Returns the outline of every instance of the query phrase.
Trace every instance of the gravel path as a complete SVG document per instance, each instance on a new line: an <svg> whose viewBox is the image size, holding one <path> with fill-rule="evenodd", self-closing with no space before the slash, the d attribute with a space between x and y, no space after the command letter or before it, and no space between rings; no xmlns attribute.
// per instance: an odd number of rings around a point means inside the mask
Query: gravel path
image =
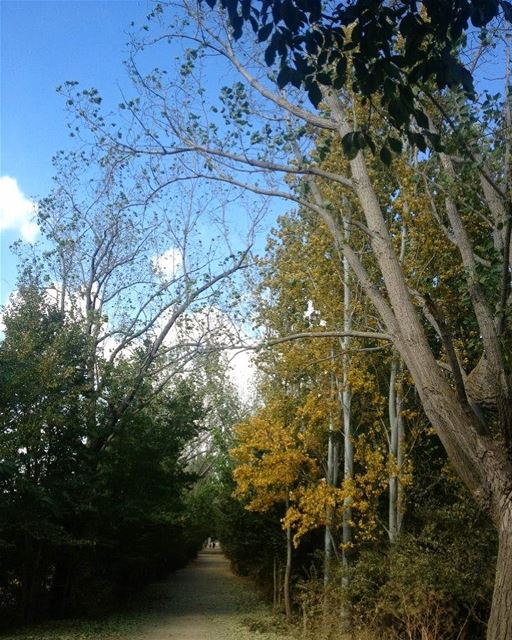
<svg viewBox="0 0 512 640"><path fill-rule="evenodd" d="M154 615L149 616L146 625L135 635L126 636L126 640L276 640L290 637L283 631L276 631L276 619L270 616L270 610L261 601L255 593L254 588L249 582L232 574L227 560L220 552L206 551L199 554L198 559L186 568L171 575L169 579L152 587L148 595L152 604L151 608Z"/></svg>

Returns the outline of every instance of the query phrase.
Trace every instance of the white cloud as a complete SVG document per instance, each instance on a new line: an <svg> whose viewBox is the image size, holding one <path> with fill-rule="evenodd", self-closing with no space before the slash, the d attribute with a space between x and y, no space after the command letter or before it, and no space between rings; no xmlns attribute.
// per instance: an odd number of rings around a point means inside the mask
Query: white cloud
<svg viewBox="0 0 512 640"><path fill-rule="evenodd" d="M230 359L230 379L237 389L240 397L244 402L248 403L254 400L255 394L255 384L257 371L253 361L252 355L246 351L238 351Z"/></svg>
<svg viewBox="0 0 512 640"><path fill-rule="evenodd" d="M257 371L250 351L236 348L236 345L251 343L249 336L242 326L231 318L227 313L216 307L207 306L201 310L188 312L183 315L164 340L163 345L168 348L189 342L197 342L199 350L203 346L207 351L208 346L224 347L228 362L227 375L236 388L242 401L249 403L253 401L255 396L255 386ZM172 314L174 309L168 309L158 320L154 326L156 332L162 329Z"/></svg>
<svg viewBox="0 0 512 640"><path fill-rule="evenodd" d="M183 264L183 259L180 250L175 248L170 248L161 254L153 257L151 262L154 270L161 277L169 279L176 277Z"/></svg>
<svg viewBox="0 0 512 640"><path fill-rule="evenodd" d="M0 230L18 230L24 240L33 243L38 235L39 231L38 225L34 222L34 218L37 212L37 204L25 196L18 186L16 179L6 176L0 176Z"/></svg>

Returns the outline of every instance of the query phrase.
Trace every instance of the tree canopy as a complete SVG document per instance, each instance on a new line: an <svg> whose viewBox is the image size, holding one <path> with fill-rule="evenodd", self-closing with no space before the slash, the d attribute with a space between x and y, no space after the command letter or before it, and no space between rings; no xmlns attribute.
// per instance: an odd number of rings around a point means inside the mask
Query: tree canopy
<svg viewBox="0 0 512 640"><path fill-rule="evenodd" d="M20 278L20 296L6 312L6 336L0 347L5 394L1 393L3 501L15 524L4 528L2 549L15 550L15 563L5 561L8 601L27 618L39 595L46 611L81 601L70 569L77 557L86 594L148 579L188 558L210 527L220 534L235 566L273 585L275 604L283 598L288 617L301 610L304 633L343 633L370 632L381 637L482 638L508 640L512 632L512 542L511 181L510 2L400 2L207 2L158 4L132 42L127 64L133 88L113 113L104 107L98 92L69 81L61 86L79 151L56 156L58 172L54 192L40 204L40 221L52 249L29 257ZM257 351L257 404L243 411L226 379L225 348ZM493 94L474 83L477 60L503 49L503 91ZM280 214L259 256L253 239L265 214L279 200ZM148 48L164 49L170 42L183 56L163 57L160 67L146 69ZM243 244L230 233L246 221ZM180 553L168 555L171 536ZM223 77L218 92L210 78Z"/></svg>
<svg viewBox="0 0 512 640"><path fill-rule="evenodd" d="M277 60L278 72L275 80L281 90L290 84L297 88L304 86L312 106L319 107L327 88L340 90L349 86L376 109L385 111L393 127L406 134L411 144L440 146L441 140L428 128L428 114L417 97L417 91L430 82L438 90L461 89L468 95L475 96L473 77L474 63L464 63L458 54L460 46L473 30L484 43L489 25L498 18L512 23L512 4L507 0L434 0L421 2L372 0L361 0L327 3L316 0L259 0L221 0L217 3L227 12L235 41L241 38L245 22L265 48L265 62L271 68ZM375 153L375 142L370 128L363 128L358 135L345 138L348 153L368 145ZM203 0L212 9L218 0Z"/></svg>

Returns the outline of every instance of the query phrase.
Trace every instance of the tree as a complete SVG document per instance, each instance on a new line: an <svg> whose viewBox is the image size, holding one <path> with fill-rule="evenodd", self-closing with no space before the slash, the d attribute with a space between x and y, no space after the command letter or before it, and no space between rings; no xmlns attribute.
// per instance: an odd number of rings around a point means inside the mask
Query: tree
<svg viewBox="0 0 512 640"><path fill-rule="evenodd" d="M408 138L410 144L423 146L426 139L437 145L426 122L425 106L417 96L431 80L440 92L446 88L463 90L474 97L473 66L464 65L456 52L460 44L467 36L470 28L480 33L480 42L485 42L487 31L498 18L512 23L512 4L506 0L427 1L419 3L401 1L390 3L379 0L327 3L317 0L273 2L269 0L220 0L218 4L227 15L234 40L242 38L244 22L248 22L259 43L265 43L265 62L271 68L278 59L279 69L276 80L280 90L288 86L304 87L313 106L318 108L327 86L339 91L348 86L377 109L383 108L393 126ZM369 146L375 154L375 141L371 129L362 127L360 135L345 138L347 145L355 151ZM385 143L380 154L385 157L389 154L389 146ZM212 9L218 0L203 0ZM421 132L411 124L415 119ZM402 40L397 51L396 41ZM159 4L156 14L163 9Z"/></svg>
<svg viewBox="0 0 512 640"><path fill-rule="evenodd" d="M198 225L198 209L204 217L211 203L209 198L192 191L175 194L171 203L160 200L157 193L147 197L144 188L150 180L147 175L135 183L124 166L104 166L95 149L89 152L57 154L55 161L56 174L54 191L39 204L39 225L51 248L27 255L24 268L27 274L44 274L46 284L61 311L84 323L88 346L86 364L89 385L87 411L90 428L90 448L100 451L115 434L123 415L132 405L144 402L141 391L147 379L154 381L153 395L177 376L185 372L194 358L216 349L225 332L221 322L214 322L232 293L231 286L220 286L246 266L252 231L249 230L248 246L224 256L219 235L202 246ZM118 363L135 354L138 368L130 367L132 379L125 381L124 394L113 397L109 390L110 378ZM106 408L109 417L99 428L98 414Z"/></svg>
<svg viewBox="0 0 512 640"><path fill-rule="evenodd" d="M86 348L86 338L78 324L67 321L54 305L47 306L43 293L33 286L20 287L17 299L4 315L5 337L0 345L1 381L0 408L0 443L2 494L2 566L10 568L4 577L6 593L2 604L11 599L16 602L21 620L30 621L45 606L44 584L52 562L50 548L71 543L73 538L65 523L75 509L79 512L88 455L83 439L87 436L82 399L88 383L82 359Z"/></svg>
<svg viewBox="0 0 512 640"><path fill-rule="evenodd" d="M327 499L325 506L326 537L330 542L325 545L325 577L329 577L329 557L337 548L337 519L343 518L343 560L347 559L352 543L354 521L356 539L368 526L369 518L359 514L358 501L373 501L381 493L380 482L368 493L361 492L357 484L365 482L361 464L372 468L371 454L376 462L381 449L396 443L389 457L390 484L398 495L401 485L398 478L404 467L405 444L403 435L398 453L398 425L403 424L405 404L400 390L398 411L389 417L393 427L389 436L382 429L383 398L389 394L392 408L396 411L395 382L388 390L389 360L396 379L398 364L387 347L366 349L355 329L369 329L371 311L355 286L348 305L346 297L346 268L324 227L306 211L281 216L267 244L266 254L260 261L261 280L255 291L257 322L263 325L266 349L260 351L257 361L268 383L260 388L261 399L267 400L278 380L286 379L290 388L297 387L297 400L304 432L315 433L323 444L315 453L333 497L339 484L345 493L345 505L334 510ZM402 514L396 499L390 498L390 515L397 519ZM320 491L314 500L317 510L324 502ZM360 255L365 253L364 238L357 241ZM395 541L397 534L390 525L390 538ZM347 334L347 327L354 327L354 338ZM309 523L318 526L320 521L316 515ZM292 335L302 337L292 341Z"/></svg>
<svg viewBox="0 0 512 640"><path fill-rule="evenodd" d="M247 509L264 512L279 503L285 506L285 516L290 506L291 492L299 485L302 473L307 473L308 467L314 467L314 461L302 447L298 446L300 438L296 427L292 427L289 402L267 406L246 422L239 425L236 432L238 446L232 452L236 465L233 475L237 485L237 496L246 496L248 500ZM291 619L292 612L291 589L292 553L292 530L290 524L286 524L286 564L284 582L284 601L287 618Z"/></svg>
<svg viewBox="0 0 512 640"><path fill-rule="evenodd" d="M264 62L257 66L258 50L242 38L236 42L223 14L207 15L186 2L182 8L192 27L179 25L163 29L166 39L186 42L192 47L181 77L183 94L196 97L195 69L212 61L202 54L211 53L219 66L226 65L239 74L240 80L222 90L219 107L207 108L207 92L200 92L200 109L191 108L188 117L172 103L172 85L158 69L142 75L133 60L131 67L141 101L129 107L135 124L144 110L144 125L123 142L81 102L86 121L97 131L99 144L114 156L159 158L161 171L173 172L172 158L183 157L182 176L191 179L203 178L295 202L317 214L326 225L380 319L383 328L374 338L390 337L413 379L426 414L440 437L457 472L494 522L500 539L493 606L488 631L488 639L499 640L512 634L511 588L512 528L511 482L512 428L509 325L510 301L510 217L509 176L510 104L508 88L492 122L481 121L479 109L457 90L444 92L430 82L428 73L419 77L414 103L423 105L412 122L409 110L393 99L403 83L383 76L384 97L389 86L389 117L370 108L361 113L358 106L358 53L351 54L343 90L322 80L317 113L306 109L300 83L285 94L273 84L277 69L268 77ZM406 156L410 165L426 172L428 188L423 189L433 197L432 215L437 215L436 237L447 236L454 247L461 276L457 281L476 334L459 336L456 346L443 313L442 289L432 279L427 296L418 293L415 280L404 268L399 259L399 240L390 217L400 186L386 167L391 159L388 147L398 152L411 142L426 155L420 158L409 148ZM322 197L321 184L340 184L362 218L354 217L352 224L366 234L372 251L366 263L360 259L333 213L338 205ZM322 169L311 153L321 131L331 132L331 139L347 152L333 172ZM498 3L456 4L464 9L459 21L451 24L443 13L436 14L457 36L463 34L470 6L498 8ZM475 226L465 210L469 183L478 202L477 213L486 223ZM381 146L380 159L362 149L371 142L361 129L363 122ZM415 202L409 201L409 226L416 227ZM396 137L396 126L407 123L405 140ZM465 364L459 358L461 344L470 357ZM284 176L298 188L290 190L277 176ZM391 55L401 56L399 40L390 49ZM446 8L453 4L427 3L432 16L435 6ZM505 131L505 145L497 144L497 132ZM433 149L426 153L425 136L432 141ZM483 256L477 241L486 238ZM458 84L449 79L439 87ZM385 179L392 188L381 190Z"/></svg>
<svg viewBox="0 0 512 640"><path fill-rule="evenodd" d="M57 616L105 610L114 600L135 587L187 562L203 542L186 529L183 495L196 477L187 470L184 454L190 443L199 437L204 415L202 403L190 380L178 379L159 390L154 382L146 379L138 392L138 402L131 404L116 424L115 436L100 449L90 446L112 418L105 402L97 404L93 424L89 421L90 385L88 364L90 341L86 323L64 314L45 288L34 282L21 281L17 296L4 312L5 336L0 344L0 469L2 525L0 529L2 570L0 605L6 623L31 621L43 616ZM113 405L125 396L145 354L143 349L110 367L104 394ZM105 364L97 357L96 367Z"/></svg>

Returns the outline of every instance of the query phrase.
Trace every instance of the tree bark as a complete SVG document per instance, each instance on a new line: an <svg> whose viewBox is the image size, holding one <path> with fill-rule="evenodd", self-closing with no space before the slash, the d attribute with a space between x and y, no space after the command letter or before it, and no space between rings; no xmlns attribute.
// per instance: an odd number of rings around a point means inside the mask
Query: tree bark
<svg viewBox="0 0 512 640"><path fill-rule="evenodd" d="M396 410L398 434L397 463L398 471L399 473L397 485L397 503L396 508L397 514L396 518L397 536L401 535L405 505L404 500L404 488L401 480L404 457L405 436L404 429L404 422L402 414L402 402L403 398L401 381L396 394Z"/></svg>
<svg viewBox="0 0 512 640"><path fill-rule="evenodd" d="M333 508L327 505L326 512L326 522L324 534L324 585L327 586L331 578L331 571L333 551L333 534L332 530L333 522ZM335 461L337 457L335 450L337 446L335 439L332 416L329 421L328 445L327 458L327 467L326 480L329 487L335 486Z"/></svg>
<svg viewBox="0 0 512 640"><path fill-rule="evenodd" d="M396 359L393 359L391 366L389 385L388 408L390 428L389 443L389 460L390 464L389 487L388 522L388 535L390 543L394 544L398 537L398 511L397 507L398 499L398 477L396 472L396 468L398 464L398 442L399 438L398 427L398 421L396 411L396 378L398 366Z"/></svg>
<svg viewBox="0 0 512 640"><path fill-rule="evenodd" d="M353 460L354 458L352 436L351 415L351 393L350 389L344 389L342 393L343 416L344 430L344 481L351 480L353 476ZM347 497L344 501L342 534L343 540L343 566L348 566L349 547L352 541L352 517L351 498Z"/></svg>
<svg viewBox="0 0 512 640"><path fill-rule="evenodd" d="M286 532L286 563L284 579L284 597L285 611L287 619L291 620L292 615L291 598L291 579L292 557L292 532L290 527L287 527Z"/></svg>
<svg viewBox="0 0 512 640"><path fill-rule="evenodd" d="M342 363L343 367L341 400L343 420L344 454L344 481L351 480L353 476L354 457L351 419L352 415L351 409L352 393L349 380L350 357L349 352L351 341L350 337L345 336L342 341ZM350 277L350 267L346 256L343 256L343 325L344 331L349 332L352 328L352 295ZM343 565L346 569L348 563L349 547L352 541L352 517L351 498L347 497L344 501L343 518ZM350 211L346 211L343 221L343 230L344 242L348 243L350 236L350 224L351 220ZM345 571L344 582L348 580L348 575Z"/></svg>
<svg viewBox="0 0 512 640"><path fill-rule="evenodd" d="M505 504L498 533L499 543L496 573L491 613L488 624L487 635L487 640L510 640L512 636L512 493Z"/></svg>

